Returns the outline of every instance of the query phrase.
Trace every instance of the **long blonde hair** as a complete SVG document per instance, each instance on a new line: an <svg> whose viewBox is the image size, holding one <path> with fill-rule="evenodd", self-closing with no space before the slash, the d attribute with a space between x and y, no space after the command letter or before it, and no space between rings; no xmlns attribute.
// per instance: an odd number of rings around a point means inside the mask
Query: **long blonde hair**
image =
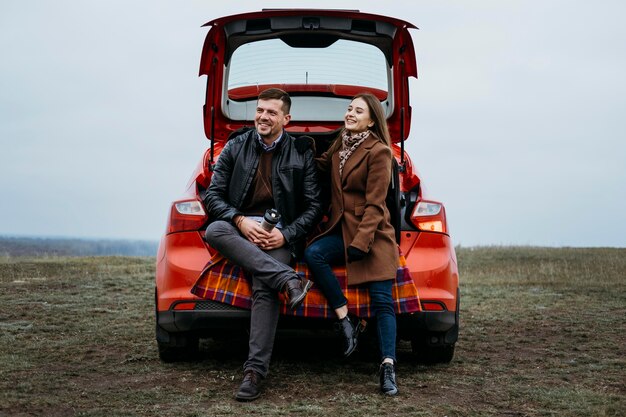
<svg viewBox="0 0 626 417"><path fill-rule="evenodd" d="M386 146L391 147L391 141L387 123L384 110L378 98L371 93L367 92L356 94L352 99L352 101L358 98L363 99L368 107L370 117L374 124L370 129ZM341 148L342 142L342 136L345 131L345 127L341 129L341 130L338 136L329 148L329 154L332 155Z"/></svg>

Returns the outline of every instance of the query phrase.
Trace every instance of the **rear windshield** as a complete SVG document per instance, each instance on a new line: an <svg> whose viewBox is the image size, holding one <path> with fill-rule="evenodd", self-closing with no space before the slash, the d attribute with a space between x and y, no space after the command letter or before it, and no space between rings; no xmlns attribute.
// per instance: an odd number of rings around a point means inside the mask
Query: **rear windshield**
<svg viewBox="0 0 626 417"><path fill-rule="evenodd" d="M390 115L390 72L384 55L376 46L348 40L338 40L328 47L314 48L291 47L279 39L272 39L244 44L234 52L225 74L228 93L225 97L224 110L227 116L234 120L253 120L256 108L256 97L259 91L271 86L277 86L288 91L292 99L292 120L317 121L334 121L341 120L351 97L360 92L369 91L377 95Z"/></svg>

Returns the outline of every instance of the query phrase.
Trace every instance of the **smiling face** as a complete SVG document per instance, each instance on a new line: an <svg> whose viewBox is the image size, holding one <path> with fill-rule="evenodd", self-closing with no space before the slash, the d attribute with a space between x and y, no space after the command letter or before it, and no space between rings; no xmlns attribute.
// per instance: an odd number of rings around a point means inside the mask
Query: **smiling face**
<svg viewBox="0 0 626 417"><path fill-rule="evenodd" d="M348 107L344 117L344 121L345 129L354 134L367 130L374 125L374 123L371 118L369 108L366 102L361 98L355 98Z"/></svg>
<svg viewBox="0 0 626 417"><path fill-rule="evenodd" d="M257 106L255 118L255 126L257 131L266 144L271 144L280 136L285 125L287 125L291 117L291 114L285 114L282 101L278 99L259 99Z"/></svg>

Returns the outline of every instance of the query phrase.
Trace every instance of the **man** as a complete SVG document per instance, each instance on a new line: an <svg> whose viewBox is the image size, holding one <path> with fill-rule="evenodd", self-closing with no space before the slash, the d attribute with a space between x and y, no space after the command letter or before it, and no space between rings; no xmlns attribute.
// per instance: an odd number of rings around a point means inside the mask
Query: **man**
<svg viewBox="0 0 626 417"><path fill-rule="evenodd" d="M258 98L254 129L228 140L217 161L210 185L204 196L204 202L213 221L206 230L206 241L232 262L246 270L252 277L252 301L248 358L244 365L244 378L235 399L242 401L252 401L260 395L260 382L267 376L279 314L279 292L284 291L290 308L297 309L305 297L311 285L310 281L301 279L290 266L293 259L302 255L306 236L320 220L322 211L313 150L307 147L296 150L293 138L283 129L290 121L291 98L282 90L273 88L261 92ZM269 208L275 208L281 216L279 224L269 232L263 229L258 221Z"/></svg>

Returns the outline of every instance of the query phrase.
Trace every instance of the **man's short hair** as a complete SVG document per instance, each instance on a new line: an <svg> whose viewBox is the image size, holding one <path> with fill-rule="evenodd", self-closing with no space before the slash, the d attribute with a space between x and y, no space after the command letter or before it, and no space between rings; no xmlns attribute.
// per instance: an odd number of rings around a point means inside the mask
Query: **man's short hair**
<svg viewBox="0 0 626 417"><path fill-rule="evenodd" d="M285 115L289 114L291 105L291 100L289 94L283 90L278 88L270 88L261 92L258 97L259 100L268 100L275 99L283 101L282 109Z"/></svg>

